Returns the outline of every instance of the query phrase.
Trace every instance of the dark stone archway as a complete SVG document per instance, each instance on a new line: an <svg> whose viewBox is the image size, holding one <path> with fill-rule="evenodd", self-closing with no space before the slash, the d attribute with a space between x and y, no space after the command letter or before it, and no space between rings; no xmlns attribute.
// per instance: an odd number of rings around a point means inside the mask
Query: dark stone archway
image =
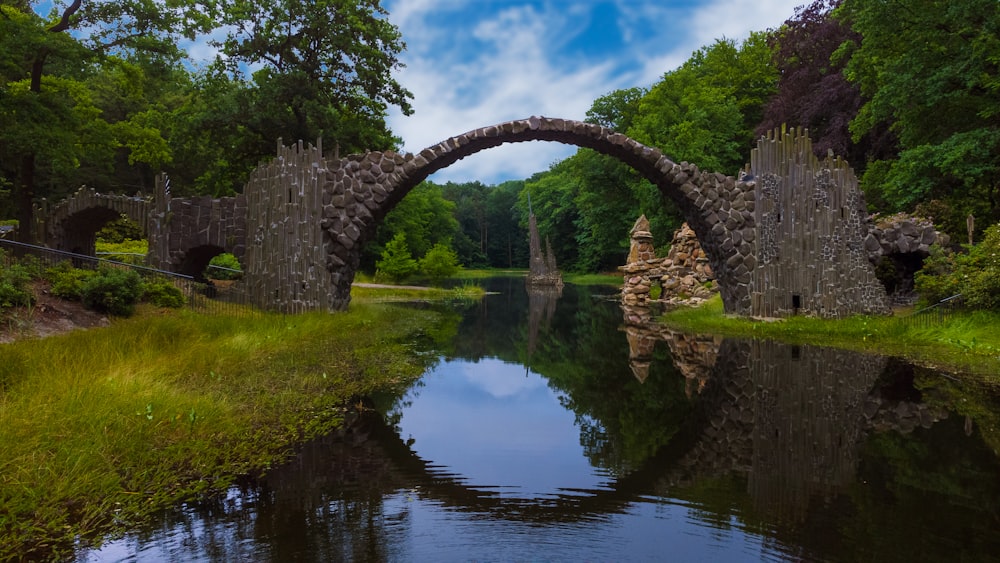
<svg viewBox="0 0 1000 563"><path fill-rule="evenodd" d="M362 249L386 214L416 186L430 175L469 155L507 143L534 141L554 141L589 148L616 158L632 167L657 187L663 196L674 202L698 237L718 282L727 312L745 313L750 307L748 285L756 260L752 243L754 236L754 185L723 174L702 172L695 165L673 162L658 149L647 146L605 127L577 121L536 116L473 130L446 140L415 155L389 152L372 152L328 162L329 170L323 201L323 243L332 284L331 308L345 309L350 299L350 288Z"/></svg>
<svg viewBox="0 0 1000 563"><path fill-rule="evenodd" d="M36 234L36 239L53 248L90 255L95 254L95 235L104 225L121 217L126 217L138 225L145 236L148 232L149 201L142 198L110 194L101 194L89 188L82 188L74 194L49 210L43 210L35 215L41 219L41 232Z"/></svg>

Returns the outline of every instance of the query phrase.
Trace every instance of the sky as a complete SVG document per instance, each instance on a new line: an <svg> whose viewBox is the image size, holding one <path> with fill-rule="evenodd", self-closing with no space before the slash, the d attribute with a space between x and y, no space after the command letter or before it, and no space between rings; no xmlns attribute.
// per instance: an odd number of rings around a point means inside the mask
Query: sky
<svg viewBox="0 0 1000 563"><path fill-rule="evenodd" d="M406 67L397 72L396 79L413 94L414 115L404 116L394 107L388 118L389 127L403 142L402 150L416 153L443 140L477 128L534 115L582 120L596 99L617 89L652 86L663 74L680 66L694 51L722 37L742 41L752 32L778 28L804 0L383 0L390 21L398 27L407 48L400 58ZM551 142L510 143L475 154L433 175L430 179L438 183L479 181L488 184L526 178L573 154L577 147Z"/></svg>

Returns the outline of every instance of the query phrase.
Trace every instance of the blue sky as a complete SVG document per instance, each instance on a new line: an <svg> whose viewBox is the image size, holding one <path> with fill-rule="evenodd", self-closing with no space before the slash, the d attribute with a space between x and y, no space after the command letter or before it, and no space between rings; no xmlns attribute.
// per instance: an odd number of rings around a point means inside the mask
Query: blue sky
<svg viewBox="0 0 1000 563"><path fill-rule="evenodd" d="M414 115L404 117L397 111L390 115L389 126L403 141L403 150L416 153L449 137L480 127L536 115L582 120L595 99L616 89L638 86L648 87L689 58L692 52L722 37L743 40L751 32L779 27L803 0L383 0L391 22L398 26L408 48L401 58L405 65L396 78L414 94ZM488 184L527 177L574 153L577 148L556 143L534 142L503 145L471 156L433 175L432 181L481 181Z"/></svg>

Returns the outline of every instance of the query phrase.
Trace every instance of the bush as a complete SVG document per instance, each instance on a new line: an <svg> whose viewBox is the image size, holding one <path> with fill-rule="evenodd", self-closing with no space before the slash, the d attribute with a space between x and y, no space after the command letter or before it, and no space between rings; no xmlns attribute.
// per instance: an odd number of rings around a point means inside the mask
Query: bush
<svg viewBox="0 0 1000 563"><path fill-rule="evenodd" d="M103 268L94 275L85 280L82 285L82 300L85 306L94 310L120 316L130 316L134 311L136 305L143 291L143 284L141 278L135 271L111 268Z"/></svg>
<svg viewBox="0 0 1000 563"><path fill-rule="evenodd" d="M181 308L185 304L185 299L182 291L167 280L161 279L148 281L144 285L144 291L142 299L144 301L160 307Z"/></svg>
<svg viewBox="0 0 1000 563"><path fill-rule="evenodd" d="M29 286L32 276L31 269L20 264L14 264L5 268L0 273L0 309L13 307L28 306L34 303L34 296Z"/></svg>
<svg viewBox="0 0 1000 563"><path fill-rule="evenodd" d="M83 297L83 285L85 281L97 274L95 270L78 269L73 267L70 262L63 262L58 265L46 271L45 276L51 283L50 292L57 297L68 300L81 301Z"/></svg>
<svg viewBox="0 0 1000 563"><path fill-rule="evenodd" d="M128 239L118 242L95 241L95 250L105 258L125 263L140 265L144 264L148 253L148 241L141 239Z"/></svg>
<svg viewBox="0 0 1000 563"><path fill-rule="evenodd" d="M447 245L442 243L435 244L419 262L420 269L436 283L446 278L453 276L459 271L460 267L459 261L456 252Z"/></svg>
<svg viewBox="0 0 1000 563"><path fill-rule="evenodd" d="M961 293L967 306L976 309L1000 309L1000 225L995 225L985 230L983 241L976 245L966 247L967 253L955 253L939 250L932 250L931 256L926 259L923 268L915 276L915 288L920 294L923 305L935 303L947 297Z"/></svg>
<svg viewBox="0 0 1000 563"><path fill-rule="evenodd" d="M113 243L122 243L128 240L136 241L144 238L144 234L140 226L125 216L105 224L95 235L98 242Z"/></svg>
<svg viewBox="0 0 1000 563"><path fill-rule="evenodd" d="M242 267L235 255L228 253L222 253L212 258L209 263L209 267L205 271L203 275L208 279L219 280L236 280L242 278Z"/></svg>
<svg viewBox="0 0 1000 563"><path fill-rule="evenodd" d="M403 281L415 273L419 268L417 261L413 259L405 240L405 235L399 232L386 246L381 255L381 259L376 262L376 280L382 280L386 279L398 283Z"/></svg>

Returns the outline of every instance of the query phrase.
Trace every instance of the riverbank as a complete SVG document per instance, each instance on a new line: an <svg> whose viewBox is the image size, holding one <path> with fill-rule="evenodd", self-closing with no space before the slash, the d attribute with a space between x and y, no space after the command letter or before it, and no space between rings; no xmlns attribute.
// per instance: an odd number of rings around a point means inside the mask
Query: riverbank
<svg viewBox="0 0 1000 563"><path fill-rule="evenodd" d="M434 356L421 354L418 344L448 332L446 318L434 312L358 303L342 314L267 315L251 318L200 315L186 311L159 312L111 322L111 326L4 344L0 352L0 559L60 559L70 554L77 539L96 540L104 534L135 526L155 512L180 501L227 488L239 475L260 473L285 460L299 442L334 430L360 399L377 391L401 390L423 373Z"/></svg>
<svg viewBox="0 0 1000 563"><path fill-rule="evenodd" d="M777 340L794 344L811 344L902 357L920 365L943 368L975 375L989 382L1000 384L1000 315L987 311L954 312L943 318L909 318L906 313L884 317L857 316L843 319L823 319L804 317L769 320L758 320L725 316L720 296L716 296L700 307L675 309L664 314L659 320L665 325L684 332L717 334L726 336Z"/></svg>

